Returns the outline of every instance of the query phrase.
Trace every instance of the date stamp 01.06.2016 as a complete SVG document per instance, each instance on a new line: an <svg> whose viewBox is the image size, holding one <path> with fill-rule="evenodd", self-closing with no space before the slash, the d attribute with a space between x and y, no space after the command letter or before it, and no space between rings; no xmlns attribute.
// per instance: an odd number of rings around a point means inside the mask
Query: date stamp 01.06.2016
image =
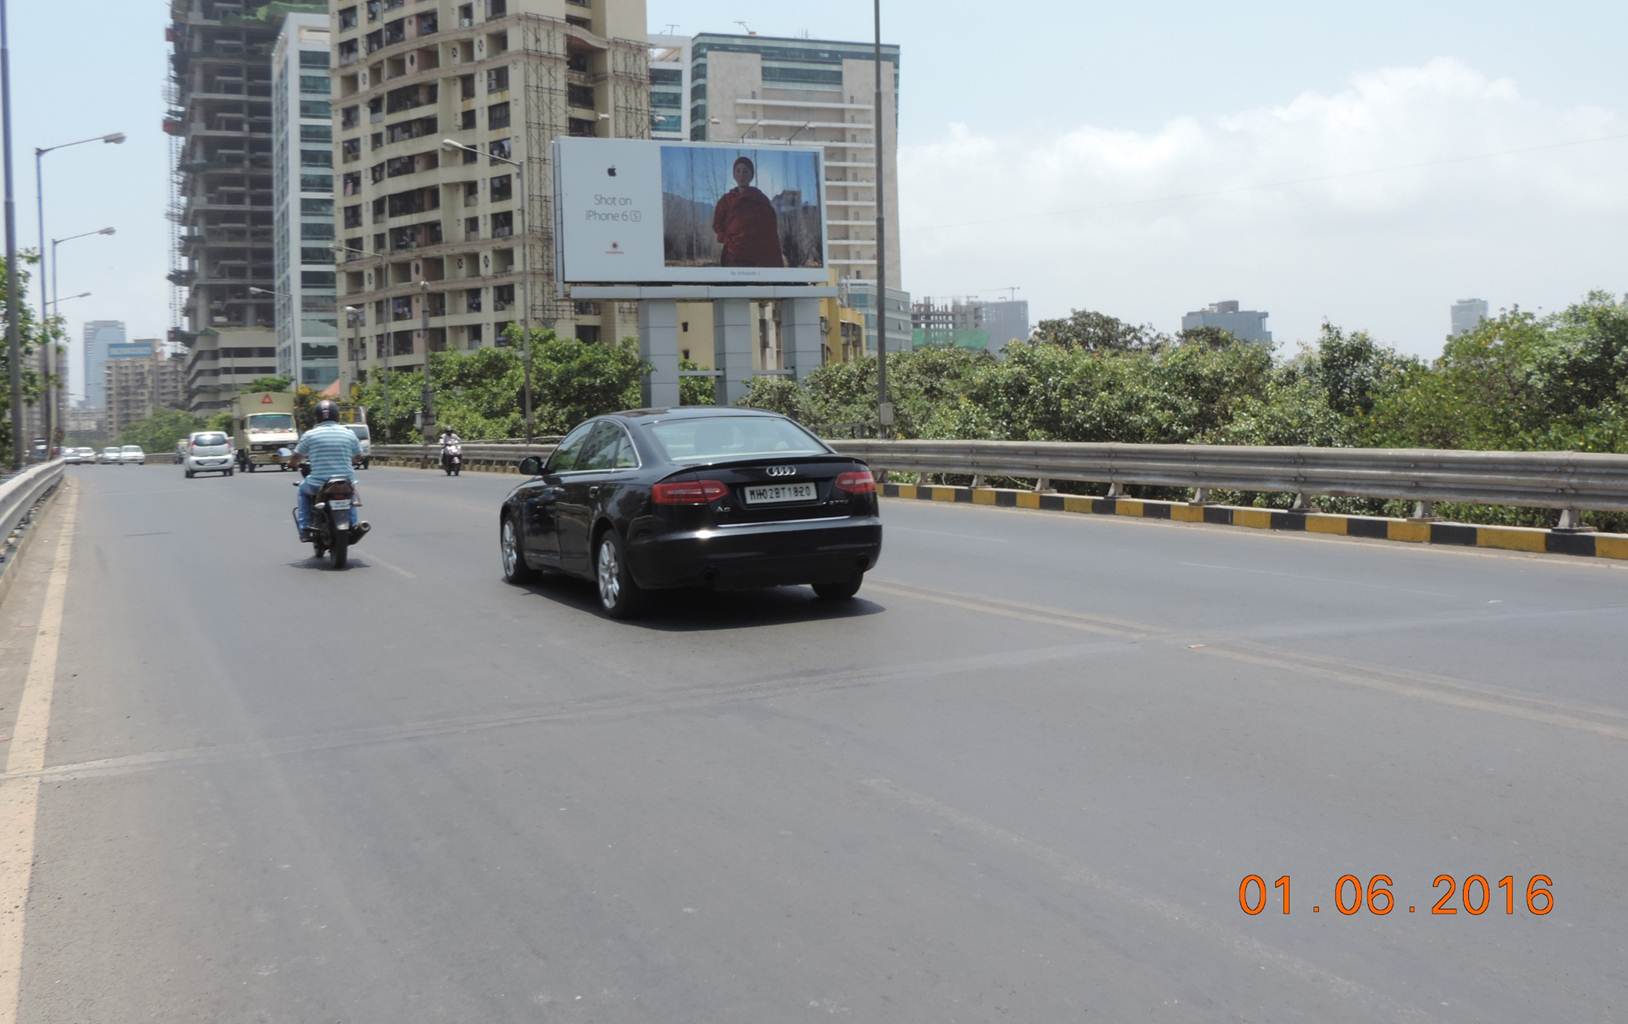
<svg viewBox="0 0 1628 1024"><path fill-rule="evenodd" d="M1552 877L1536 873L1524 879L1509 874L1495 880L1479 873L1461 877L1445 873L1434 876L1429 891L1434 898L1402 905L1397 899L1395 880L1388 874L1375 874L1365 879L1350 873L1338 876L1332 886L1308 904L1306 898L1294 898L1292 876L1282 875L1269 883L1259 874L1244 875L1238 890L1238 904L1245 915L1258 916L1271 911L1283 916L1307 912L1320 915L1326 909L1322 898L1338 916L1386 916L1396 912L1409 914L1426 913L1435 916L1482 915L1543 917L1551 913L1555 904Z"/></svg>

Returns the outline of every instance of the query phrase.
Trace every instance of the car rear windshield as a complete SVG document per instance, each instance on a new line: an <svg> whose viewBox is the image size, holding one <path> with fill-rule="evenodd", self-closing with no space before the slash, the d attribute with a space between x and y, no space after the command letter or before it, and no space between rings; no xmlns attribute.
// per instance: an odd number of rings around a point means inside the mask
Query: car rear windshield
<svg viewBox="0 0 1628 1024"><path fill-rule="evenodd" d="M251 415L246 418L247 429L258 431L292 431L294 427L294 420L292 415L284 413L264 413Z"/></svg>
<svg viewBox="0 0 1628 1024"><path fill-rule="evenodd" d="M370 437L368 426L360 424L348 424L347 427L359 440L368 440Z"/></svg>
<svg viewBox="0 0 1628 1024"><path fill-rule="evenodd" d="M223 433L209 433L207 434L199 434L193 439L193 444L198 447L219 447L228 444L226 437Z"/></svg>
<svg viewBox="0 0 1628 1024"><path fill-rule="evenodd" d="M142 449L138 446L132 445L128 445L122 447L122 453L141 453Z"/></svg>
<svg viewBox="0 0 1628 1024"><path fill-rule="evenodd" d="M680 463L721 461L751 458L757 456L782 456L826 454L828 450L818 439L790 420L770 416L722 416L675 419L656 423L649 429L671 461Z"/></svg>

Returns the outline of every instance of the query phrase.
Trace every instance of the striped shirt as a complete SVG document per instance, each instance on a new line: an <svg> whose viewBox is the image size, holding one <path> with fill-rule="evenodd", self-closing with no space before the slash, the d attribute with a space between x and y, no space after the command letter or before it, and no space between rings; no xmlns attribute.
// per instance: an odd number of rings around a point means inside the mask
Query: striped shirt
<svg viewBox="0 0 1628 1024"><path fill-rule="evenodd" d="M360 444L354 433L342 425L335 422L318 423L300 438L295 451L307 457L311 467L310 480L321 482L337 478L353 479L353 459L360 455Z"/></svg>

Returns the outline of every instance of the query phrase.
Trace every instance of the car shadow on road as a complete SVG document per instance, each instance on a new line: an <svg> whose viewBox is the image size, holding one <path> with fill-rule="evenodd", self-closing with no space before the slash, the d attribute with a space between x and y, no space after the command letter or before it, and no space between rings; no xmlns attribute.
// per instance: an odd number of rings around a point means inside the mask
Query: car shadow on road
<svg viewBox="0 0 1628 1024"><path fill-rule="evenodd" d="M860 595L848 601L822 601L807 586L738 591L680 590L649 592L640 615L623 623L627 626L663 632L701 632L752 628L793 623L861 618L885 612L885 606ZM598 595L593 583L559 575L524 585L525 592L565 607L600 617Z"/></svg>

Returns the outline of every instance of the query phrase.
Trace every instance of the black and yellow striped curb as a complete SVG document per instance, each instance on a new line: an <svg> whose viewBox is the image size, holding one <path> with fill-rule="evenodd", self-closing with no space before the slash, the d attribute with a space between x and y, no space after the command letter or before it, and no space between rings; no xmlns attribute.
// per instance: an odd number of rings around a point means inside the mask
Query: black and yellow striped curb
<svg viewBox="0 0 1628 1024"><path fill-rule="evenodd" d="M1491 548L1516 551L1628 560L1628 535L1561 531L1537 528L1487 526L1363 516L1195 504L1126 498L1111 498L1000 489L887 483L882 486L886 497L1013 508L1143 518L1429 544Z"/></svg>

